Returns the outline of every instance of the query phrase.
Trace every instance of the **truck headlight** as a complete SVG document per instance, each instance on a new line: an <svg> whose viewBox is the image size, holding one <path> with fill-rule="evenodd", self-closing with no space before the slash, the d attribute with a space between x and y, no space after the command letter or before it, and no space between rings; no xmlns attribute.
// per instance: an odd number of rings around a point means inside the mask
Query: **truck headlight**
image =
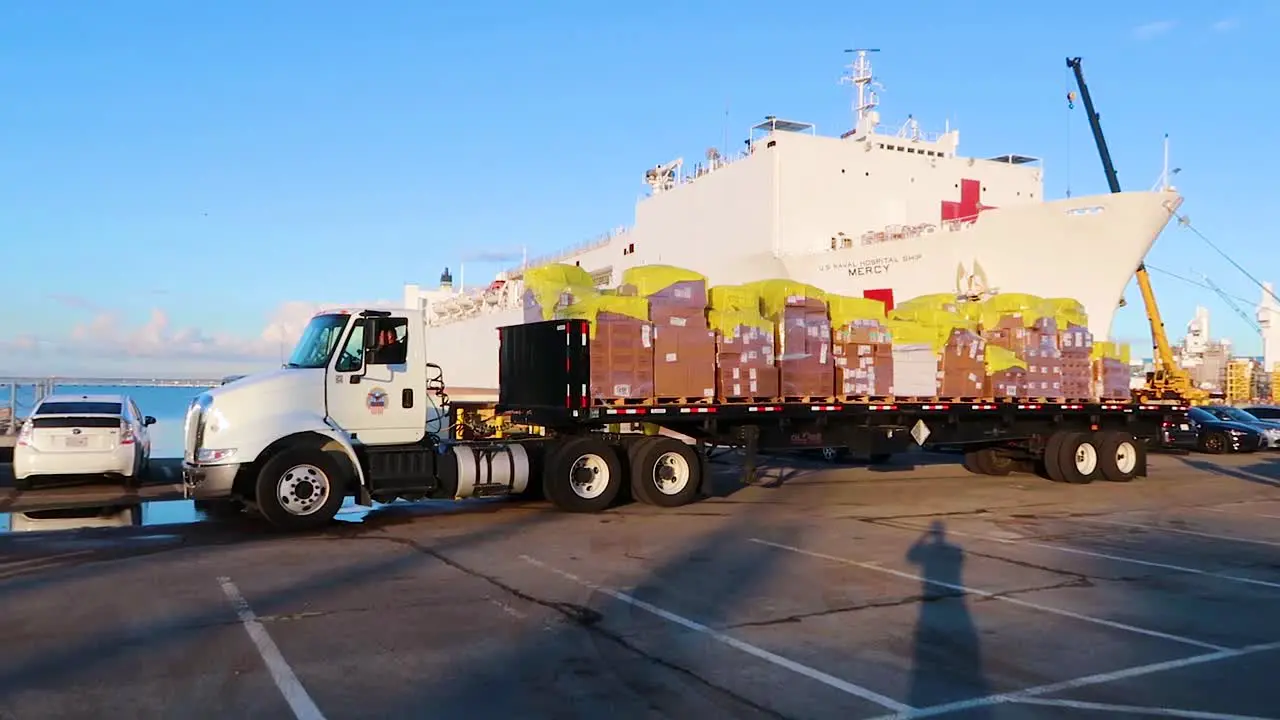
<svg viewBox="0 0 1280 720"><path fill-rule="evenodd" d="M234 448L199 448L196 453L196 461L200 463L216 463L227 459L233 456L236 451Z"/></svg>

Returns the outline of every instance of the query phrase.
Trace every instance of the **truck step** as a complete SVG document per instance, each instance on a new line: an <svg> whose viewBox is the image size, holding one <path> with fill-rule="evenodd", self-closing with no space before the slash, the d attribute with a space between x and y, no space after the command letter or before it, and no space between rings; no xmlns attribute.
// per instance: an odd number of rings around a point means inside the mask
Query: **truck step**
<svg viewBox="0 0 1280 720"><path fill-rule="evenodd" d="M495 497L509 495L512 489L510 485L503 483L489 483L487 484L475 484L473 491L473 497Z"/></svg>

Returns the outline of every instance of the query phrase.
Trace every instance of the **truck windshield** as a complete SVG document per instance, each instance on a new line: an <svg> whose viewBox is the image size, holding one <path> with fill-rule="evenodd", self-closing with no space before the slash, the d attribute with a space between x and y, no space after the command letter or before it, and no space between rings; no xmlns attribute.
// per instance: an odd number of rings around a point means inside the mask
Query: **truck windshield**
<svg viewBox="0 0 1280 720"><path fill-rule="evenodd" d="M314 316L304 330L290 357L287 367L294 368L322 368L326 366L335 348L338 344L350 317L344 314L327 314Z"/></svg>

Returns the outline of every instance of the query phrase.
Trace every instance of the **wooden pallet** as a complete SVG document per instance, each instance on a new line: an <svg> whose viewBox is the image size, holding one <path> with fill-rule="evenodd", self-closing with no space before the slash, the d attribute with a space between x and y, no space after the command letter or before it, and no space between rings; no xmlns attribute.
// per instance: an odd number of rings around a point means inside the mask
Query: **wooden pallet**
<svg viewBox="0 0 1280 720"><path fill-rule="evenodd" d="M616 407L623 406L627 406L650 405L654 403L654 398L650 397L597 397L592 397L592 404L596 406Z"/></svg>
<svg viewBox="0 0 1280 720"><path fill-rule="evenodd" d="M715 397L697 396L658 396L653 399L654 403L665 405L686 405L711 404L716 402Z"/></svg>
<svg viewBox="0 0 1280 720"><path fill-rule="evenodd" d="M716 401L723 404L771 404L781 402L777 397L734 396L719 397Z"/></svg>
<svg viewBox="0 0 1280 720"><path fill-rule="evenodd" d="M837 396L799 395L783 396L780 402L791 403L802 403L811 404L836 403L840 402Z"/></svg>

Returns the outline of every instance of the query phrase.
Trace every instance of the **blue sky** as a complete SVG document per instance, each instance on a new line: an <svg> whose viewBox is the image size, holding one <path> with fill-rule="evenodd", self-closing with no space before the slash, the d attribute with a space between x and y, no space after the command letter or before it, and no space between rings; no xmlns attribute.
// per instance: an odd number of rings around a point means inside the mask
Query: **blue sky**
<svg viewBox="0 0 1280 720"><path fill-rule="evenodd" d="M432 283L441 269L479 251L548 251L631 221L644 169L678 155L693 157L722 140L726 105L734 137L766 113L813 121L823 132L849 124L849 88L837 84L847 46L875 46L886 118L914 115L930 130L949 120L962 131L961 152L981 157L1013 150L1044 157L1049 197L1107 190L1082 109L1066 110L1066 55L1081 55L1125 188L1149 188L1160 173L1162 135L1169 132L1185 211L1197 228L1263 279L1280 279L1264 217L1277 188L1268 169L1278 144L1267 122L1280 102L1265 62L1280 19L1280 3L1092 2L807 3L795 6L750 1L608 5L582 2L436 4L419 2L227 2L200 5L163 2L9 3L0 10L0 201L6 302L0 308L0 373L56 369L48 363L127 370L239 367L273 341L263 328L292 322L312 304L398 298L404 282ZM1150 265L1196 279L1201 271L1231 294L1254 301L1260 291L1190 232L1170 226L1148 259ZM1213 309L1216 335L1230 335L1244 351L1258 352L1259 338L1214 293L1156 273L1156 289L1170 334L1179 335L1197 303ZM1149 342L1138 294L1131 289L1115 330L1138 347ZM477 279L499 267L470 263Z"/></svg>

